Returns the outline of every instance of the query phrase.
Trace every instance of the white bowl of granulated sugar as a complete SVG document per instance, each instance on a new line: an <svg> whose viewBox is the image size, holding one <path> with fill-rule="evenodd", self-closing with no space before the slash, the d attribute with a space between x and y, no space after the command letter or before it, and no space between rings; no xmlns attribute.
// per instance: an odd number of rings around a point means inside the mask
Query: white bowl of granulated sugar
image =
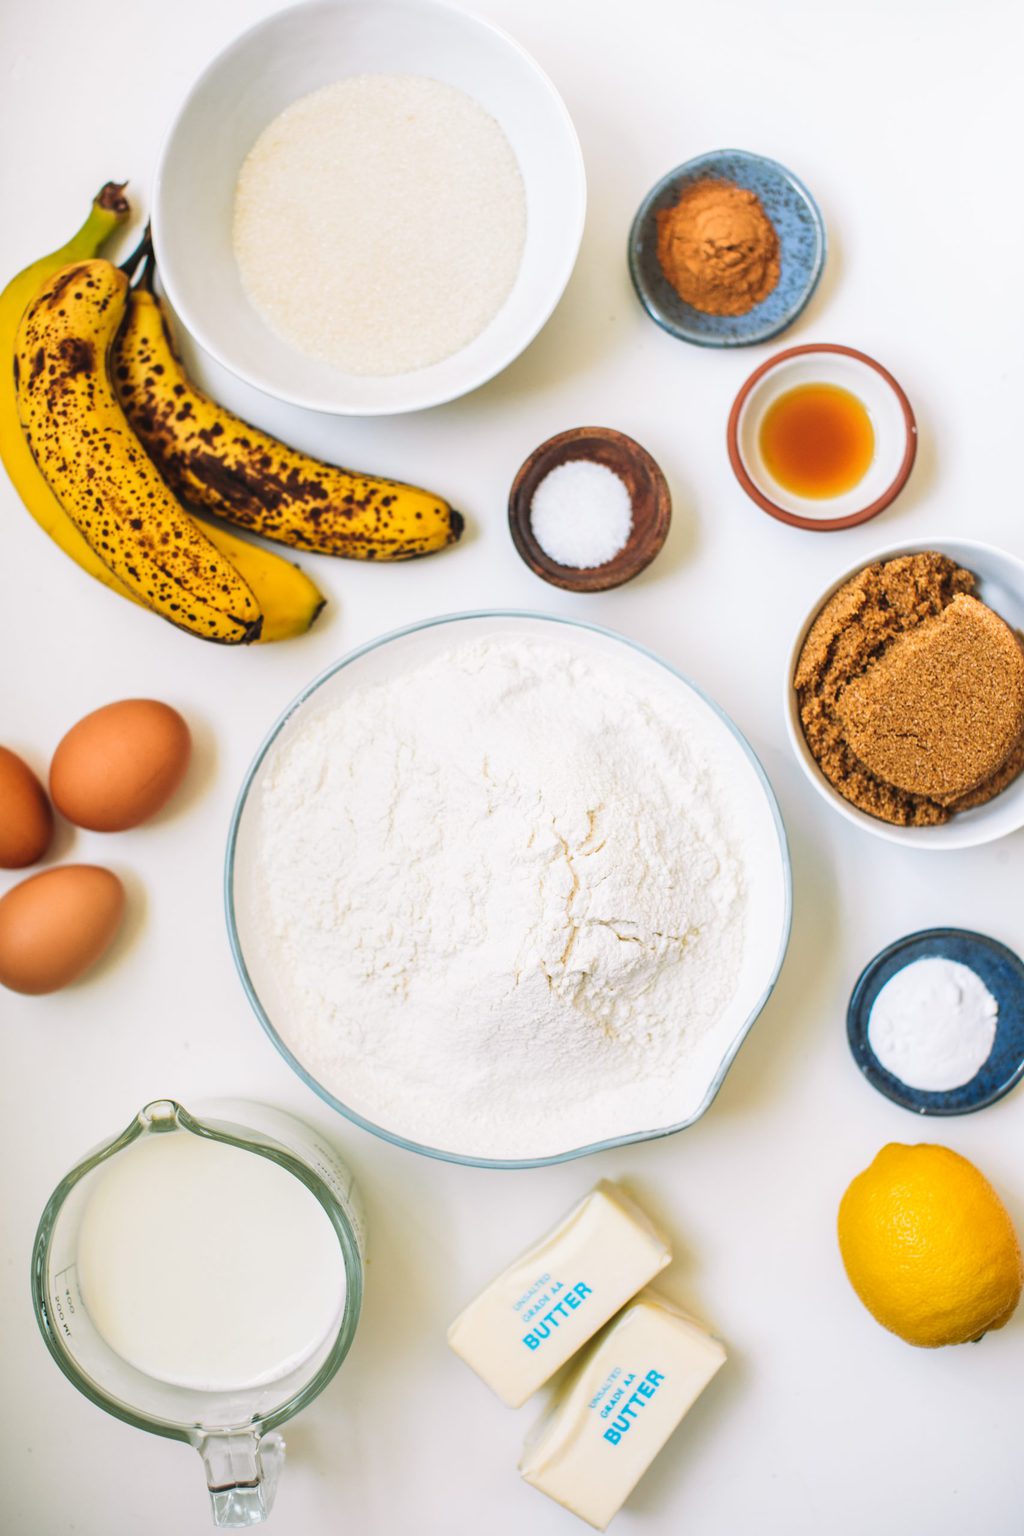
<svg viewBox="0 0 1024 1536"><path fill-rule="evenodd" d="M527 346L551 315L573 270L584 223L586 192L582 153L567 110L550 80L514 41L488 23L434 0L335 0L294 6L245 32L210 64L190 91L166 140L154 193L153 238L160 277L175 314L203 349L244 381L288 403L340 415L392 414L429 407L465 394L499 373Z"/></svg>

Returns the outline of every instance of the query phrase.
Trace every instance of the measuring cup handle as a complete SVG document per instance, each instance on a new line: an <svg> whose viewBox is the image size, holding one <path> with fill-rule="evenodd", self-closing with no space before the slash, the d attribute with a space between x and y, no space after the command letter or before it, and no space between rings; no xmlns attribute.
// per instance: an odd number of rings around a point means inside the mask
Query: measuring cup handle
<svg viewBox="0 0 1024 1536"><path fill-rule="evenodd" d="M285 1452L284 1439L276 1433L267 1434L261 1439L250 1430L232 1434L206 1435L197 1445L204 1463L211 1502L214 1526L227 1529L243 1529L260 1523L268 1517L273 1504Z"/></svg>

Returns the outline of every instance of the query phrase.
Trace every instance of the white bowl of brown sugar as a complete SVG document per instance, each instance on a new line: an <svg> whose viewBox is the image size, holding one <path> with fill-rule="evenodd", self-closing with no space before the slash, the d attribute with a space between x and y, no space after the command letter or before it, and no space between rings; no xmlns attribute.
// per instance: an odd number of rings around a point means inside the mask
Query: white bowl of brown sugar
<svg viewBox="0 0 1024 1536"><path fill-rule="evenodd" d="M1024 825L1024 560L972 539L940 538L887 546L844 572L816 602L798 632L788 663L785 700L787 726L794 753L812 785L846 820L890 841L927 849L958 849L995 841Z"/></svg>

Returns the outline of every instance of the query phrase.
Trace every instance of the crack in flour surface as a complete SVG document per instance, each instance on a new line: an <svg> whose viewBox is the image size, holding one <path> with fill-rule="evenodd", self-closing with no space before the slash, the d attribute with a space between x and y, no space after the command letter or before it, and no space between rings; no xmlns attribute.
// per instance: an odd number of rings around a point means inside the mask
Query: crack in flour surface
<svg viewBox="0 0 1024 1536"><path fill-rule="evenodd" d="M342 1102L392 1132L449 1152L495 1158L535 1157L675 1122L695 1047L721 1018L737 988L743 950L746 891L743 832L715 731L688 690L646 677L643 668L570 642L511 634L459 642L386 680L354 685L341 701L312 715L269 757L262 782L255 876L259 943L272 961L281 1008L274 1027L308 1071Z"/></svg>

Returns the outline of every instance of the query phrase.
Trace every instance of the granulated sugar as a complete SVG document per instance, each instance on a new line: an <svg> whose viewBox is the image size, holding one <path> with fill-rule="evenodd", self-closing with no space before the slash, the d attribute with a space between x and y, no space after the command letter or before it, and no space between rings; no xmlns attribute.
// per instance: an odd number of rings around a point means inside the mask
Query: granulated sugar
<svg viewBox="0 0 1024 1536"><path fill-rule="evenodd" d="M294 102L263 131L243 164L236 191L233 240L243 285L251 302L275 332L299 350L354 374L393 375L433 364L463 348L491 322L512 289L522 257L526 219L524 186L515 155L499 124L463 91L429 78L410 75L364 75L341 80Z"/></svg>
<svg viewBox="0 0 1024 1536"><path fill-rule="evenodd" d="M313 716L269 759L260 797L260 844L250 880L257 906L257 948L275 980L275 1027L308 1071L345 1103L393 1132L451 1152L507 1158L543 1156L608 1137L673 1123L690 1100L695 1056L736 992L744 945L749 821L734 801L724 747L690 695L619 659L562 641L509 635L461 642L390 677L353 687L342 700Z"/></svg>

